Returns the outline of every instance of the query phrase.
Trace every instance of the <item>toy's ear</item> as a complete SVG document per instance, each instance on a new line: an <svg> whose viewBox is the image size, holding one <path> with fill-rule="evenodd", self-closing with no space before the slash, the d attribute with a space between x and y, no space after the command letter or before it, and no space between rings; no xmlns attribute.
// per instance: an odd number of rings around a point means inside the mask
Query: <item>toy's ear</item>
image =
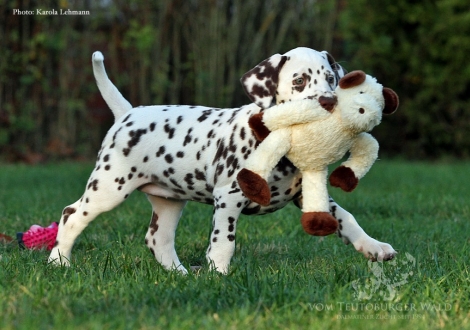
<svg viewBox="0 0 470 330"><path fill-rule="evenodd" d="M241 81L242 84L246 93L251 100L263 109L269 108L275 99L279 78L279 72L287 60L287 56L283 56L279 54L276 54L263 61L242 76Z"/></svg>
<svg viewBox="0 0 470 330"><path fill-rule="evenodd" d="M339 87L343 89L351 88L359 85L363 83L366 79L366 75L363 71L357 70L351 72L347 74L342 78L340 79L339 83Z"/></svg>
<svg viewBox="0 0 470 330"><path fill-rule="evenodd" d="M383 94L385 102L385 106L383 110L383 114L387 114L388 115L393 114L397 109L399 105L399 98L398 96L392 89L384 87L383 90Z"/></svg>

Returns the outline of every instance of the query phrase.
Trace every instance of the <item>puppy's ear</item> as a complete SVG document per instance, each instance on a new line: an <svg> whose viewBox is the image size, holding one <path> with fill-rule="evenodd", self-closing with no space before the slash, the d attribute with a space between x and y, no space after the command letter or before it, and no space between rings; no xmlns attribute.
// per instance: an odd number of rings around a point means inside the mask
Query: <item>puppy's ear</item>
<svg viewBox="0 0 470 330"><path fill-rule="evenodd" d="M248 97L262 109L266 109L270 107L275 99L279 78L279 72L287 60L287 56L283 56L279 54L276 54L263 61L242 76L241 82Z"/></svg>
<svg viewBox="0 0 470 330"><path fill-rule="evenodd" d="M397 109L399 105L399 98L398 96L392 89L384 87L383 90L383 94L385 102L385 106L383 112L383 114L387 114L388 115L393 114Z"/></svg>
<svg viewBox="0 0 470 330"><path fill-rule="evenodd" d="M366 79L366 75L363 71L357 70L351 72L347 74L342 78L340 79L339 83L339 87L343 89L351 88L359 85L363 83Z"/></svg>
<svg viewBox="0 0 470 330"><path fill-rule="evenodd" d="M332 69L335 74L336 81L339 82L339 81L344 75L348 73L346 69L343 68L340 64L336 62L333 56L326 51L322 51L327 57L327 59Z"/></svg>

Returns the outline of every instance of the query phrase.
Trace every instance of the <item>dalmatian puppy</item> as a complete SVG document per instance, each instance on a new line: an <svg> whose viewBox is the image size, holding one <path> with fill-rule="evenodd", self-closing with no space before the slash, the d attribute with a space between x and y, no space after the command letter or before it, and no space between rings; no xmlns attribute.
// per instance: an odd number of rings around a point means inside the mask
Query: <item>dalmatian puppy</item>
<svg viewBox="0 0 470 330"><path fill-rule="evenodd" d="M281 160L268 180L272 197L270 205L262 206L252 202L244 196L237 183L236 176L256 147L257 142L248 125L248 118L275 104L301 99L321 97L322 107L331 108L336 102L333 91L345 71L326 51L319 52L308 48L296 48L282 55L276 54L263 61L245 74L240 80L252 103L235 109L222 109L200 106L159 105L133 108L107 77L101 52L93 53L94 74L101 94L115 115L115 122L105 137L94 168L81 198L63 210L56 242L48 260L56 264L69 265L73 245L77 237L93 219L103 212L109 211L127 199L134 190L145 192L153 210L145 242L156 259L164 268L187 273L186 268L181 264L174 247L175 233L183 208L188 200L214 205L210 242L206 255L210 268L227 274L230 261L235 249L235 236L239 214L264 214L278 210L291 201L301 201L301 174L286 158ZM346 244L350 242L370 260L390 260L397 253L389 244L380 242L368 236L352 216L330 198L330 210L340 223L337 234Z"/></svg>

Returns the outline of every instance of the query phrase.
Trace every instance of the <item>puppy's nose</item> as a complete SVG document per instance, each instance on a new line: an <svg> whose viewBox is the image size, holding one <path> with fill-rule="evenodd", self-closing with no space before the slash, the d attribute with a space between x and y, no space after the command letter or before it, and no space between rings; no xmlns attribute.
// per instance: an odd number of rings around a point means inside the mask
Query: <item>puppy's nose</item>
<svg viewBox="0 0 470 330"><path fill-rule="evenodd" d="M318 100L320 104L324 109L329 111L333 110L333 109L337 102L337 98L335 96L329 97L324 96L320 96Z"/></svg>

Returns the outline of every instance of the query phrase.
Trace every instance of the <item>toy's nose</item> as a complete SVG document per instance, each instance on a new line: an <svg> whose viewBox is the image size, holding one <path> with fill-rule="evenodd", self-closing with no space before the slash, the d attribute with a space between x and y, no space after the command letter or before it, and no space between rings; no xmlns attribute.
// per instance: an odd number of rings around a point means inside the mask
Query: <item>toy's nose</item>
<svg viewBox="0 0 470 330"><path fill-rule="evenodd" d="M337 102L337 98L335 96L331 97L320 96L318 100L320 104L324 109L329 111L333 110L333 109Z"/></svg>

